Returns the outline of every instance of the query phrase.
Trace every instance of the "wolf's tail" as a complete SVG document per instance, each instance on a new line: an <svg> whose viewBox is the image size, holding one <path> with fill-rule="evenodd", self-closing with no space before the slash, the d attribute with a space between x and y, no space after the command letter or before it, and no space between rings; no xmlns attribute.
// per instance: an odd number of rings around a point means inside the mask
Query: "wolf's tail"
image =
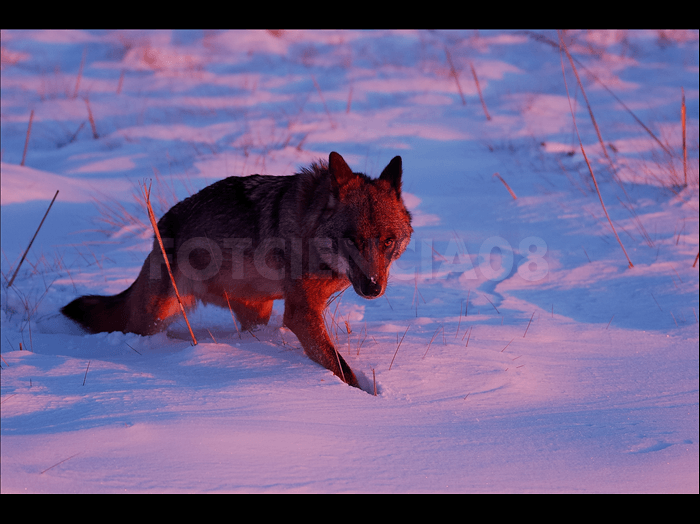
<svg viewBox="0 0 700 524"><path fill-rule="evenodd" d="M72 301L61 309L62 314L78 323L90 333L109 332L119 331L126 332L130 316L129 299L134 287L133 283L128 289L116 295L111 296L91 295L82 296Z"/></svg>

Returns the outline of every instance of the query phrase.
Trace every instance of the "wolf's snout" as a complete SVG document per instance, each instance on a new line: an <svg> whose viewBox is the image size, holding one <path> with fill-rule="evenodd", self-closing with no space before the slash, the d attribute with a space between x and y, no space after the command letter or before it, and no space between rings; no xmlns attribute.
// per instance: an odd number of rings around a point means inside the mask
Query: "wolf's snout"
<svg viewBox="0 0 700 524"><path fill-rule="evenodd" d="M356 291L362 296L370 299L379 297L383 292L383 287L376 277L371 277L369 278L362 278L359 284L360 285L356 287Z"/></svg>

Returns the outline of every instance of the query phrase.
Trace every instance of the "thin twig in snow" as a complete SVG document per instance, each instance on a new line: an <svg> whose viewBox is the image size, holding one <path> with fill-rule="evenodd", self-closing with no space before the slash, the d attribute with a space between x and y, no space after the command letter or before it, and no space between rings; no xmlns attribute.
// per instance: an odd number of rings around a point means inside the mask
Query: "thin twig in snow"
<svg viewBox="0 0 700 524"><path fill-rule="evenodd" d="M609 326L611 323L615 315L614 313L613 315L608 323L607 327L606 325L606 331L609 327Z"/></svg>
<svg viewBox="0 0 700 524"><path fill-rule="evenodd" d="M501 351L502 352L514 341L514 337Z"/></svg>
<svg viewBox="0 0 700 524"><path fill-rule="evenodd" d="M451 56L446 46L445 48L445 52L450 68L450 74L454 79L458 89L463 105L466 105L466 100L463 94L459 81L457 72L451 58Z"/></svg>
<svg viewBox="0 0 700 524"><path fill-rule="evenodd" d="M673 154L659 139L635 114L615 93L578 59L574 57L571 58L589 75L605 89L636 121L659 145L669 156L674 156ZM562 46L556 42L542 35L527 31L525 32L536 40L547 44L561 50Z"/></svg>
<svg viewBox="0 0 700 524"><path fill-rule="evenodd" d="M572 107L565 75L563 57L562 55L561 60L562 73L564 77L564 81L575 130L579 141L580 147L595 186L602 207L606 217L627 259L630 268L634 267L619 237L605 206L598 184L587 156L585 152L576 122L575 115ZM562 39L562 46L565 51L566 49Z"/></svg>
<svg viewBox="0 0 700 524"><path fill-rule="evenodd" d="M26 155L28 147L28 143L30 136L32 125L34 112L33 108L30 113L29 121L26 135L25 139L25 143L23 153L22 160L20 165L24 167L25 163Z"/></svg>
<svg viewBox="0 0 700 524"><path fill-rule="evenodd" d="M499 311L491 300L484 294L482 294L486 299L493 307L500 316L500 311Z"/></svg>
<svg viewBox="0 0 700 524"><path fill-rule="evenodd" d="M40 472L40 474L42 474L51 469L75 457L81 454L83 452L79 452L75 454L51 466Z"/></svg>
<svg viewBox="0 0 700 524"><path fill-rule="evenodd" d="M86 380L87 374L90 366L90 362L92 361L88 361L87 367L85 372L84 379L82 384L84 387Z"/></svg>
<svg viewBox="0 0 700 524"><path fill-rule="evenodd" d="M472 63L470 63L471 72L472 72L480 99L486 118L490 121L491 117L487 109L486 104L481 91L480 86L476 72L474 67Z"/></svg>
<svg viewBox="0 0 700 524"><path fill-rule="evenodd" d="M524 339L528 330L534 316L535 312L534 310L533 313L529 321L523 336Z"/></svg>
<svg viewBox="0 0 700 524"><path fill-rule="evenodd" d="M51 202L34 235L23 255L13 275L8 284L8 287L12 286L16 276L22 264L26 257L28 252L32 245L49 212L60 190L57 190Z"/></svg>
<svg viewBox="0 0 700 524"><path fill-rule="evenodd" d="M422 358L423 359L424 359L434 339L441 327L442 326L438 326L430 340L425 353Z"/></svg>
<svg viewBox="0 0 700 524"><path fill-rule="evenodd" d="M517 200L517 196L511 188L499 173L495 172L494 175L496 177L500 180L509 192L511 196L512 196L514 200Z"/></svg>
<svg viewBox="0 0 700 524"><path fill-rule="evenodd" d="M391 370L394 360L397 354L401 344L410 326L410 324L409 324L406 329L406 330L403 335L400 342L398 343L397 348L390 364L389 370Z"/></svg>
<svg viewBox="0 0 700 524"><path fill-rule="evenodd" d="M686 111L685 96L683 86L682 89L682 105L681 112L682 134L683 163L684 177L684 187L687 187L688 183L687 178L687 158L686 135Z"/></svg>
<svg viewBox="0 0 700 524"><path fill-rule="evenodd" d="M188 320L184 306L176 284L164 246L159 231L155 217L150 202L150 186L147 188L144 182L143 190L143 194L147 208L150 221L161 249L165 264L171 280L179 306L184 318L191 336L194 345L197 346L197 341Z"/></svg>

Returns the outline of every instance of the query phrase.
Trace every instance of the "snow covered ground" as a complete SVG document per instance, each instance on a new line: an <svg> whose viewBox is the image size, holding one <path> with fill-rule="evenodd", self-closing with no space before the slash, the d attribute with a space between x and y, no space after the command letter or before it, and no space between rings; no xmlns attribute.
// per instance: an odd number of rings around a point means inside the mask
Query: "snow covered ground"
<svg viewBox="0 0 700 524"><path fill-rule="evenodd" d="M292 31L210 32L2 31L2 113L1 492L698 492L698 243L698 31L577 31L564 34L605 147L605 155L568 58L559 54L557 32ZM414 216L414 239L395 269L385 298L366 302L349 289L328 313L338 348L370 393L376 376L377 396L349 387L304 356L295 337L281 325L281 301L268 327L239 337L228 310L200 307L191 320L200 344L192 347L184 321L151 338L121 333L86 335L58 314L59 308L83 293L117 293L133 282L150 247L152 233L144 208L134 198L140 182L152 180L157 215L178 200L227 175L288 174L335 149L357 170L375 176L397 154L403 157L405 198ZM608 212L633 267L608 223L578 142L570 106ZM7 285L56 191L60 192L11 288ZM687 106L687 176L683 168L681 112L682 88ZM21 165L32 112L25 162Z"/></svg>

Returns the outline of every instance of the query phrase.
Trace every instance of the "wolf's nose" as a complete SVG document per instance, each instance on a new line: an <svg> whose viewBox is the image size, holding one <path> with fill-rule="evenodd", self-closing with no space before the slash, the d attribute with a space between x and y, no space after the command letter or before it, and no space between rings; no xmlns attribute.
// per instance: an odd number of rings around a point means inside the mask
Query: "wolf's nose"
<svg viewBox="0 0 700 524"><path fill-rule="evenodd" d="M382 293L382 286L375 277L371 277L363 282L361 287L362 295L368 298L374 298L378 296Z"/></svg>

